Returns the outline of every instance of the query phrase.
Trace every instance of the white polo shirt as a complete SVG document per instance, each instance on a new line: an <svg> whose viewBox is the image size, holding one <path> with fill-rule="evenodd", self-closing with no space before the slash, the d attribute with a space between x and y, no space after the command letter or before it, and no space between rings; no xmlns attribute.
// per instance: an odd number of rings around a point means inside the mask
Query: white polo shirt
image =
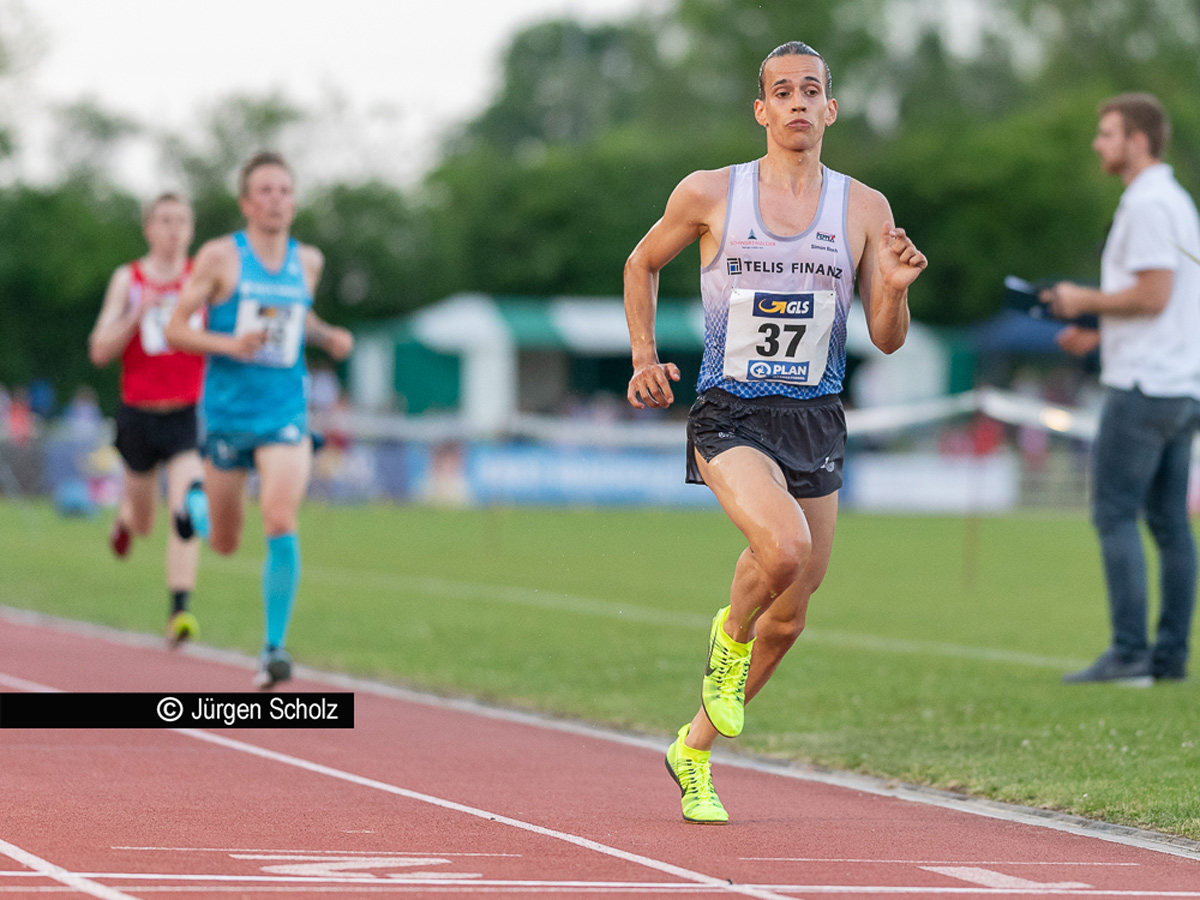
<svg viewBox="0 0 1200 900"><path fill-rule="evenodd" d="M1167 397L1192 396L1200 399L1200 261L1200 220L1193 200L1174 178L1172 168L1160 162L1140 172L1127 187L1120 200L1102 256L1101 289L1110 293L1130 288L1139 272L1150 270L1170 270L1174 273L1172 293L1165 309L1157 316L1101 316L1101 383L1126 390L1136 387L1149 396Z"/></svg>

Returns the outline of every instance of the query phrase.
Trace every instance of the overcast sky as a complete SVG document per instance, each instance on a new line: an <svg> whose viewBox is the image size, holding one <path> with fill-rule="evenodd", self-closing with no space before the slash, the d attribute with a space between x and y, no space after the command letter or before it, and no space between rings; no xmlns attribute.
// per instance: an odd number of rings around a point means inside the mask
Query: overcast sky
<svg viewBox="0 0 1200 900"><path fill-rule="evenodd" d="M236 92L259 96L278 90L303 107L318 108L340 94L353 118L372 122L360 138L364 146L343 161L328 160L330 166L394 167L406 175L427 162L434 136L483 108L494 93L503 49L516 31L538 21L570 14L590 22L625 18L640 10L662 9L668 0L318 0L310 4L279 0L0 0L0 15L19 5L40 39L41 51L21 78L20 120L32 123L51 106L86 98L147 125L179 130L217 99ZM21 171L34 177L47 171L45 125L30 124ZM123 163L135 172L146 165L135 155Z"/></svg>

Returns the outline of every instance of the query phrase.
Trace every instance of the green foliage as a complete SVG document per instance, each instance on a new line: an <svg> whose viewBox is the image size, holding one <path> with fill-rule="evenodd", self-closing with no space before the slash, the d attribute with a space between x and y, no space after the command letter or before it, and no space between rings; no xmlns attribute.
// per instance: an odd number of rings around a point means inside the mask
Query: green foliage
<svg viewBox="0 0 1200 900"><path fill-rule="evenodd" d="M62 399L83 383L97 385L110 409L117 392L115 366L102 375L94 371L88 358L86 341L99 310L108 279L116 266L143 252L138 202L84 177L53 188L18 186L0 190L0 321L0 384L24 384L37 377L50 378Z"/></svg>
<svg viewBox="0 0 1200 900"><path fill-rule="evenodd" d="M914 314L925 322L962 326L998 310L1004 274L1097 280L1097 249L1122 186L1100 174L1090 147L1098 102L1124 89L1156 91L1173 115L1176 136L1168 156L1184 186L1200 193L1200 107L1192 99L1200 52L1200 8L1185 1L973 0L979 33L965 50L919 0L848 0L807 7L800 21L793 0L679 0L663 13L602 25L560 20L536 24L512 38L491 104L447 138L439 163L414 188L355 181L321 187L305 196L295 233L322 248L327 262L317 301L323 314L342 324L402 314L462 290L522 296L618 294L626 256L661 213L672 189L687 173L756 158L765 147L752 113L759 63L777 44L798 38L818 49L830 63L840 114L823 147L824 161L886 194L896 218L932 261L910 294ZM110 230L112 207L134 209L134 201L106 183L110 152L136 125L81 102L65 112L61 159L67 176L59 186L3 190L5 258L0 261L0 288L5 290L0 379L77 379L87 367L61 366L63 347L81 347L109 271L139 250L135 216ZM311 116L280 95L228 97L199 117L196 130L162 139L164 156L193 196L198 240L232 231L242 223L232 189L239 164ZM54 272L31 261L25 234L97 235L72 242L72 273ZM698 254L693 246L664 270L659 288L663 297L696 297ZM21 50L20 31L0 29L0 79ZM116 380L105 373L99 386L107 402ZM9 146L0 120L0 158ZM89 282L64 296L66 282ZM39 217L74 216L57 224Z"/></svg>
<svg viewBox="0 0 1200 900"><path fill-rule="evenodd" d="M1060 685L1060 673L1089 662L1107 641L1101 565L1093 533L1083 514L984 518L872 516L844 512L829 573L811 607L806 631L749 711L740 749L1200 838L1192 778L1200 770L1194 682L1145 689ZM301 663L637 730L664 740L695 712L709 616L727 600L729 580L745 539L716 511L498 509L458 511L376 506L340 507L306 504L300 521L305 569L288 644ZM0 504L0 544L9 550L0 583L6 604L158 635L167 610L162 570L163 523L119 565L105 548L106 521L58 520L47 505ZM228 559L205 552L193 605L207 643L253 654L261 639L261 533L257 509L249 509L243 550Z"/></svg>
<svg viewBox="0 0 1200 900"><path fill-rule="evenodd" d="M305 204L295 221L294 232L301 239L320 247L327 260L315 302L323 317L339 324L362 318L398 315L440 298L430 290L434 279L427 265L436 255L430 246L427 221L397 187L375 182L360 185L334 185L319 189Z"/></svg>

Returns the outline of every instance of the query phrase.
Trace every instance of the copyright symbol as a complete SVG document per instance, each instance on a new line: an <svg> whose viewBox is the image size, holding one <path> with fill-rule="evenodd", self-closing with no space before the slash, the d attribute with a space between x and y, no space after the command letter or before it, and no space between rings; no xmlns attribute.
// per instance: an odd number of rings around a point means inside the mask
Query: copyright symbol
<svg viewBox="0 0 1200 900"><path fill-rule="evenodd" d="M177 722L182 716L184 711L182 702L174 697L168 696L160 700L157 705L157 713L160 719L166 722Z"/></svg>

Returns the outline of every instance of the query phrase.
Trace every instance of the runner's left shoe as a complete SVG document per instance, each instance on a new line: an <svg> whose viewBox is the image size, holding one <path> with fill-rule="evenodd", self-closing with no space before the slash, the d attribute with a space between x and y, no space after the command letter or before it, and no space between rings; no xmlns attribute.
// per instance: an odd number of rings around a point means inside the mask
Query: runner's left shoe
<svg viewBox="0 0 1200 900"><path fill-rule="evenodd" d="M724 624L730 612L730 607L726 606L717 613L711 626L709 652L702 688L702 703L706 714L716 730L725 737L735 737L741 733L744 723L745 687L749 669L753 640L746 643L737 642L725 633Z"/></svg>
<svg viewBox="0 0 1200 900"><path fill-rule="evenodd" d="M118 517L114 522L109 535L109 546L116 557L121 560L127 556L131 548L132 536L129 529Z"/></svg>
<svg viewBox="0 0 1200 900"><path fill-rule="evenodd" d="M667 769L681 790L682 815L686 821L701 824L725 824L728 820L728 814L716 794L711 777L710 752L687 747L684 740L690 728L690 722L679 730L677 738L668 748L665 760Z"/></svg>
<svg viewBox="0 0 1200 900"><path fill-rule="evenodd" d="M266 648L260 656L258 668L253 679L255 686L262 690L272 689L276 684L290 679L292 672L292 660L289 654L282 648Z"/></svg>
<svg viewBox="0 0 1200 900"><path fill-rule="evenodd" d="M171 648L177 647L182 643L198 636L199 630L198 619L191 613L185 610L172 614L167 623L167 637Z"/></svg>

